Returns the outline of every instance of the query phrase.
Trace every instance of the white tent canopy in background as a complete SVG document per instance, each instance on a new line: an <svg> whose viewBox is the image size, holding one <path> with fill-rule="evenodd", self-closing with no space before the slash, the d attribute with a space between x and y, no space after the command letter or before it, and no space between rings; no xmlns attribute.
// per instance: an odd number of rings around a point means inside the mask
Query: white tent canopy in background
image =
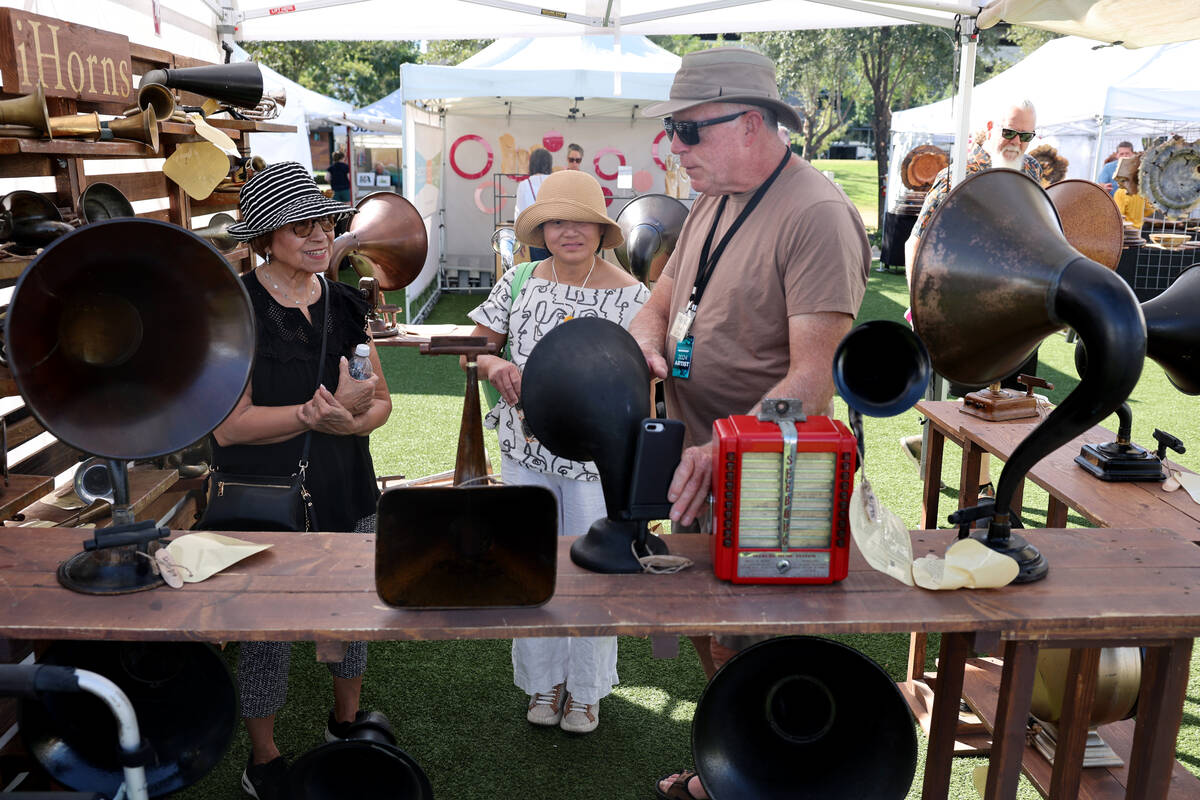
<svg viewBox="0 0 1200 800"><path fill-rule="evenodd" d="M1026 97L1036 107L1038 136L1031 146L1049 142L1069 161L1068 177L1094 179L1097 153L1102 158L1113 150L1119 140L1166 133L1196 131L1200 126L1200 83L1180 78L1193 73L1200 60L1200 40L1133 50L1116 47L1097 47L1096 42L1071 36L1049 42L1017 64L974 89L971 130L979 130L998 109ZM950 100L893 113L889 194L894 196L901 187L898 170L901 158L911 147L928 142L943 144L951 140L955 127Z"/></svg>

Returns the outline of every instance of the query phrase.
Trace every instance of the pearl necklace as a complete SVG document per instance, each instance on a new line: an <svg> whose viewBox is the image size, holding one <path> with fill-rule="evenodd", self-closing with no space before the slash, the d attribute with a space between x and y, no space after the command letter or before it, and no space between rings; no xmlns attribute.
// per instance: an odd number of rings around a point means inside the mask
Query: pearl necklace
<svg viewBox="0 0 1200 800"><path fill-rule="evenodd" d="M261 275L266 277L267 281L274 290L285 298L288 302L293 303L297 306L304 305L311 305L313 301L317 285L309 279L309 289L306 297L298 299L294 297L280 286L266 270L264 265L260 264L256 269Z"/></svg>
<svg viewBox="0 0 1200 800"><path fill-rule="evenodd" d="M591 266L588 272L579 288L586 288L587 283L595 267L596 259L594 255ZM556 283L560 283L556 270L554 257L552 255L550 262L553 278Z"/></svg>

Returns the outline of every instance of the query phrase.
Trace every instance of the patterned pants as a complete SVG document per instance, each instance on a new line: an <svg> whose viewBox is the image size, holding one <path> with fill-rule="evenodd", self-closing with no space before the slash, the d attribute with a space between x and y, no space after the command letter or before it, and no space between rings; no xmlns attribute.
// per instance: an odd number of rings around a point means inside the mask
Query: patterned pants
<svg viewBox="0 0 1200 800"><path fill-rule="evenodd" d="M240 644L237 672L241 716L245 718L260 718L274 716L286 701L288 672L292 642L261 641L257 642L244 642ZM340 663L327 665L332 675L339 678L357 678L365 673L367 658L367 642L351 642L348 647L344 658ZM376 518L374 514L358 520L354 533L374 533Z"/></svg>

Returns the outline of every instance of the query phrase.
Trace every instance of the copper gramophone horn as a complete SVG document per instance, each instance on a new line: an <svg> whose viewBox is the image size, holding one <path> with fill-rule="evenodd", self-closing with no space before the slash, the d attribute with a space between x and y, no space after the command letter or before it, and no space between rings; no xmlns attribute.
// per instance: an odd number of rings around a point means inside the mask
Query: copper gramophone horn
<svg viewBox="0 0 1200 800"><path fill-rule="evenodd" d="M427 251L427 236L424 223L419 213L411 203L400 195L388 192L378 192L364 198L356 204L358 212L351 221L349 231L335 239L332 247L329 270L335 275L342 258L347 256L364 258L370 263L381 290L389 291L405 287L419 275L424 265Z"/></svg>
<svg viewBox="0 0 1200 800"><path fill-rule="evenodd" d="M1116 269L1120 259L1124 235L1122 217L1107 191L1094 182L1077 179L1069 179L1052 184L1046 190L1058 214L1064 235L1070 245L1088 258L1110 269Z"/></svg>
<svg viewBox="0 0 1200 800"><path fill-rule="evenodd" d="M626 518L638 426L649 414L649 370L637 343L621 326L603 319L580 317L559 325L544 335L531 352L522 373L521 402L527 423L539 442L556 455L573 460L594 462L600 475L608 517L598 520L571 548L572 561L589 570L608 573L641 572L643 567L631 551L631 542L638 548L638 555L668 552L665 542L646 531L646 522ZM579 359L582 350L593 354L593 358Z"/></svg>
<svg viewBox="0 0 1200 800"><path fill-rule="evenodd" d="M866 655L837 642L808 636L788 636L768 640L745 649L728 661L709 682L697 705L692 723L692 751L697 772L708 796L718 800L741 798L780 800L802 796L830 800L902 800L909 791L916 771L917 741L913 718L893 679ZM803 793L797 792L797 779L803 781Z"/></svg>
<svg viewBox="0 0 1200 800"><path fill-rule="evenodd" d="M25 126L33 129L43 136L53 139L49 115L43 90L40 82L31 94L21 97L0 101L0 124Z"/></svg>
<svg viewBox="0 0 1200 800"><path fill-rule="evenodd" d="M61 236L74 230L73 226L63 221L62 216L55 204L39 193L23 190L16 190L0 199L0 206L12 216L12 240L20 247L31 251L45 246Z"/></svg>
<svg viewBox="0 0 1200 800"><path fill-rule="evenodd" d="M79 206L81 217L86 224L106 219L123 218L130 218L136 215L131 203L120 190L108 183L98 182L89 185L80 195Z"/></svg>
<svg viewBox="0 0 1200 800"><path fill-rule="evenodd" d="M1046 455L1105 418L1127 398L1137 382L1146 350L1146 329L1141 309L1129 286L1111 270L1081 255L1064 237L1052 202L1040 186L1019 172L997 169L971 175L950 193L921 238L914 262L911 290L914 329L927 346L935 369L952 381L975 385L988 384L1014 371L1048 334L1070 325L1086 344L1094 365L1071 394L1012 453L1001 474L994 503L959 510L951 517L965 537L972 520L992 518L983 541L991 548L1015 557L1021 567L1017 583L1044 578L1048 567L1040 553L1012 531L1011 502L1027 471Z"/></svg>
<svg viewBox="0 0 1200 800"><path fill-rule="evenodd" d="M102 139L114 138L135 140L145 143L157 154L160 148L158 120L154 107L148 107L141 112L127 117L115 119L102 124Z"/></svg>
<svg viewBox="0 0 1200 800"><path fill-rule="evenodd" d="M627 204L618 215L616 221L624 236L624 242L613 250L618 261L641 281L650 282L656 281L674 249L684 221L688 213L687 207L678 200L663 194L649 194L638 197Z"/></svg>
<svg viewBox="0 0 1200 800"><path fill-rule="evenodd" d="M141 85L158 84L177 90L190 92L215 99L223 103L250 108L256 107L263 98L263 82L261 69L257 63L251 62L236 63L173 69L157 69L146 72L141 79Z"/></svg>

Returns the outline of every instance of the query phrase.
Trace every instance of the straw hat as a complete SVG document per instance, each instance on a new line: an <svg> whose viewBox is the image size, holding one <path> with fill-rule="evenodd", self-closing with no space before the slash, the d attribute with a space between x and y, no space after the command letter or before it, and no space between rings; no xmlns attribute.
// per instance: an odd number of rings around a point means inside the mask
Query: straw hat
<svg viewBox="0 0 1200 800"><path fill-rule="evenodd" d="M515 232L518 240L529 246L545 248L545 238L541 227L546 221L561 220L597 223L603 227L601 247L607 249L615 248L624 242L624 238L616 222L607 216L604 196L599 183L587 173L574 170L564 170L552 174L543 181L537 193L537 201L523 210L516 221Z"/></svg>
<svg viewBox="0 0 1200 800"><path fill-rule="evenodd" d="M648 117L663 117L694 106L712 102L749 104L766 107L775 111L779 122L793 130L802 129L801 119L795 110L780 100L774 62L765 56L742 48L722 47L691 52L683 56L680 68L675 75L668 100L648 106L641 113Z"/></svg>
<svg viewBox="0 0 1200 800"><path fill-rule="evenodd" d="M309 172L299 163L290 161L273 164L253 175L240 191L239 204L242 221L228 228L228 234L239 241L246 241L278 229L287 224L332 215L354 214L357 210L349 205L326 198L317 187Z"/></svg>

